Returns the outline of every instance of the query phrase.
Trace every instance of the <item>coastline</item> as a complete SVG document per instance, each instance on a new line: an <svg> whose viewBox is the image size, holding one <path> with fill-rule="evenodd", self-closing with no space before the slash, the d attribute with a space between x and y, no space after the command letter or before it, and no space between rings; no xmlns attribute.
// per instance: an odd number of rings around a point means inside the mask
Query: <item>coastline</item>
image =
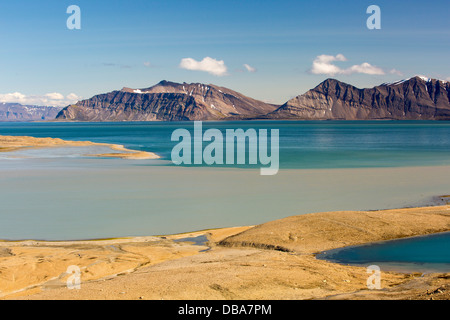
<svg viewBox="0 0 450 320"><path fill-rule="evenodd" d="M419 273L383 272L383 291L371 291L366 288L367 273L364 267L341 265L329 261L317 260L316 254L323 251L381 241L445 232L450 230L450 215L449 196L436 197L436 207L420 207L370 211L335 211L293 216L255 226L214 229L163 236L131 237L74 241L0 241L0 299L179 299L351 299L365 298L372 299L450 299L450 274L437 274L423 275ZM155 154L127 149L120 145L42 138L0 136L0 153L30 148L105 146L119 153L105 153L85 156L108 157L127 159L158 159ZM67 268L74 265L81 269L82 290L67 290L66 283L68 277ZM336 172L348 181L347 170ZM313 176L308 181L315 184L321 184ZM339 210L338 202L334 201L333 209ZM211 179L211 173L207 172L204 179ZM195 240L199 238L206 239L207 243ZM341 200L357 202L353 194L353 200ZM371 188L377 184L372 180Z"/></svg>
<svg viewBox="0 0 450 320"><path fill-rule="evenodd" d="M367 275L365 268L341 265L316 259L317 252L354 245L450 231L450 205L445 206L354 212L347 211L319 213L290 217L266 223L259 226L217 229L167 236L127 238L104 240L50 242L40 241L0 242L0 268L2 277L0 299L193 299L402 299L450 298L450 274L431 274L384 272L382 278L383 290L369 291L366 286ZM68 275L64 271L70 265L79 265L82 271L82 290L68 290L64 285ZM209 242L206 246L193 243L191 238L206 236Z"/></svg>
<svg viewBox="0 0 450 320"><path fill-rule="evenodd" d="M84 147L99 146L108 147L114 151L118 151L117 153L95 154L84 155L90 157L107 157L125 159L136 160L157 159L161 158L154 153L127 149L123 145L103 143L96 143L88 141L68 141L56 138L39 138L24 136L0 136L0 152L11 152L26 149L65 147Z"/></svg>

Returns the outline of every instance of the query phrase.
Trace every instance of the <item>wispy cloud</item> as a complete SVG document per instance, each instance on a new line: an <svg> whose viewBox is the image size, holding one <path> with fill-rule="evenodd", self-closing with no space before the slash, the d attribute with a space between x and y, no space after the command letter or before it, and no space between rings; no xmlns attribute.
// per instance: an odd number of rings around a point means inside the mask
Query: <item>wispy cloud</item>
<svg viewBox="0 0 450 320"><path fill-rule="evenodd" d="M81 97L73 93L66 96L56 92L52 93L48 93L44 95L26 95L19 92L0 94L0 102L11 103L18 103L24 105L52 106L56 106L61 107L76 103L78 101L82 98Z"/></svg>
<svg viewBox="0 0 450 320"><path fill-rule="evenodd" d="M131 69L132 67L133 66L123 64L113 63L103 63L102 65L106 67L116 67L126 69Z"/></svg>
<svg viewBox="0 0 450 320"><path fill-rule="evenodd" d="M357 73L361 74L376 75L384 75L385 71L378 67L372 65L366 62L358 65L354 65L348 68L343 69L333 63L336 62L343 62L348 60L343 54L339 54L335 56L329 55L323 55L317 56L313 62L312 69L309 71L313 74L323 74L332 76L338 74L349 75Z"/></svg>
<svg viewBox="0 0 450 320"><path fill-rule="evenodd" d="M181 60L179 67L183 69L197 71L201 71L209 73L216 76L223 76L227 75L227 68L223 60L217 60L209 57L205 57L202 61L197 61L191 58L185 58Z"/></svg>
<svg viewBox="0 0 450 320"><path fill-rule="evenodd" d="M150 67L153 65L149 62L147 61L142 64L146 67Z"/></svg>
<svg viewBox="0 0 450 320"><path fill-rule="evenodd" d="M247 64L244 64L245 69L249 72L252 73L258 72L257 71L257 69Z"/></svg>

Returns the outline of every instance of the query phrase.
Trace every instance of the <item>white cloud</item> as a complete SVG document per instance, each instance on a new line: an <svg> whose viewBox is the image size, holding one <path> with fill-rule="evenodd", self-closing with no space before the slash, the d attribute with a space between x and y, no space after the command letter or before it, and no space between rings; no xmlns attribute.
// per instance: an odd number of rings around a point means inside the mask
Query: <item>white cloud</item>
<svg viewBox="0 0 450 320"><path fill-rule="evenodd" d="M216 76L222 76L227 75L227 68L223 60L217 60L209 57L205 57L202 61L197 61L191 58L186 58L182 59L179 67L187 70L202 71L207 72Z"/></svg>
<svg viewBox="0 0 450 320"><path fill-rule="evenodd" d="M310 72L314 74L321 74L332 75L341 74L348 75L356 73L374 75L383 75L386 73L380 68L372 65L366 62L359 65L354 65L346 69L343 69L333 64L333 62L340 61L347 61L346 56L339 54L335 56L327 55L323 55L317 56L313 62L313 65Z"/></svg>
<svg viewBox="0 0 450 320"><path fill-rule="evenodd" d="M360 65L355 65L343 71L344 74L349 74L358 73L372 75L383 75L386 73L380 68L372 65L368 63L363 63Z"/></svg>
<svg viewBox="0 0 450 320"><path fill-rule="evenodd" d="M65 98L68 100L77 102L82 99L82 97L77 95L73 93L71 93Z"/></svg>
<svg viewBox="0 0 450 320"><path fill-rule="evenodd" d="M148 62L145 62L143 63L145 67L151 67L151 63L147 61Z"/></svg>
<svg viewBox="0 0 450 320"><path fill-rule="evenodd" d="M18 92L12 93L0 94L0 102L11 103L18 103L24 105L52 106L56 106L61 107L76 103L78 101L82 98L77 95L73 93L66 96L56 92L52 93L48 93L44 95L26 95Z"/></svg>
<svg viewBox="0 0 450 320"><path fill-rule="evenodd" d="M346 58L341 54L336 55L338 56L323 55L317 56L315 60L313 61L313 65L311 71L311 73L316 74L327 74L332 75L337 74L342 72L342 70L338 67L332 64L332 62L337 61L346 61Z"/></svg>
<svg viewBox="0 0 450 320"><path fill-rule="evenodd" d="M18 92L16 92L14 93L0 94L0 101L3 102L16 102L20 103L20 101L25 101L26 97L26 96Z"/></svg>
<svg viewBox="0 0 450 320"><path fill-rule="evenodd" d="M245 69L249 72L252 73L256 72L257 70L257 69L247 64L244 64Z"/></svg>
<svg viewBox="0 0 450 320"><path fill-rule="evenodd" d="M58 93L49 93L44 96L50 100L63 100L64 98L64 96L62 94Z"/></svg>
<svg viewBox="0 0 450 320"><path fill-rule="evenodd" d="M388 72L391 74L393 74L401 76L405 75L400 71L395 69L393 69Z"/></svg>

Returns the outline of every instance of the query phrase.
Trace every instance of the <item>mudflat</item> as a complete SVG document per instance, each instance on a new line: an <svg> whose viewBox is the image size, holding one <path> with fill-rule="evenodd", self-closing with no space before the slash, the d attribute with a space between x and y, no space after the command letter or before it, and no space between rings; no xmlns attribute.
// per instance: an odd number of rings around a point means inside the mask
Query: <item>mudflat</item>
<svg viewBox="0 0 450 320"><path fill-rule="evenodd" d="M161 157L153 153L128 149L121 145L114 144L98 143L87 141L68 141L56 138L39 138L23 136L0 136L0 152L9 152L29 148L41 148L64 147L75 147L98 146L105 146L110 148L118 153L96 154L88 155L86 156L107 157L112 157L126 159L157 159Z"/></svg>

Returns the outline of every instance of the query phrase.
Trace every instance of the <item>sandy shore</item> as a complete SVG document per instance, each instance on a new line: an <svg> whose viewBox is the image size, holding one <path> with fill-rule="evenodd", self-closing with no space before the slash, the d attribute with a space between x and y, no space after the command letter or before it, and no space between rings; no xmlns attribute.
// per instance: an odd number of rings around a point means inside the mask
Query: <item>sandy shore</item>
<svg viewBox="0 0 450 320"><path fill-rule="evenodd" d="M154 153L132 150L128 149L121 145L101 143L97 143L86 141L67 141L55 138L41 138L13 136L0 136L0 152L9 152L29 148L43 148L66 147L75 147L98 146L105 146L110 148L118 153L96 154L88 155L85 156L107 157L111 157L125 159L134 159L138 160L147 159L159 159L160 157Z"/></svg>
<svg viewBox="0 0 450 320"><path fill-rule="evenodd" d="M0 298L5 299L349 299L450 299L450 274L405 274L390 272L382 272L382 290L368 290L366 286L367 274L365 268L340 265L316 259L315 254L324 250L376 241L436 233L450 230L450 206L445 206L362 212L347 212L317 213L286 218L254 227L226 228L172 236L69 242L0 242ZM81 267L81 290L68 290L65 284L68 275L64 272L70 264ZM178 241L185 238L203 236L209 239L208 246Z"/></svg>

